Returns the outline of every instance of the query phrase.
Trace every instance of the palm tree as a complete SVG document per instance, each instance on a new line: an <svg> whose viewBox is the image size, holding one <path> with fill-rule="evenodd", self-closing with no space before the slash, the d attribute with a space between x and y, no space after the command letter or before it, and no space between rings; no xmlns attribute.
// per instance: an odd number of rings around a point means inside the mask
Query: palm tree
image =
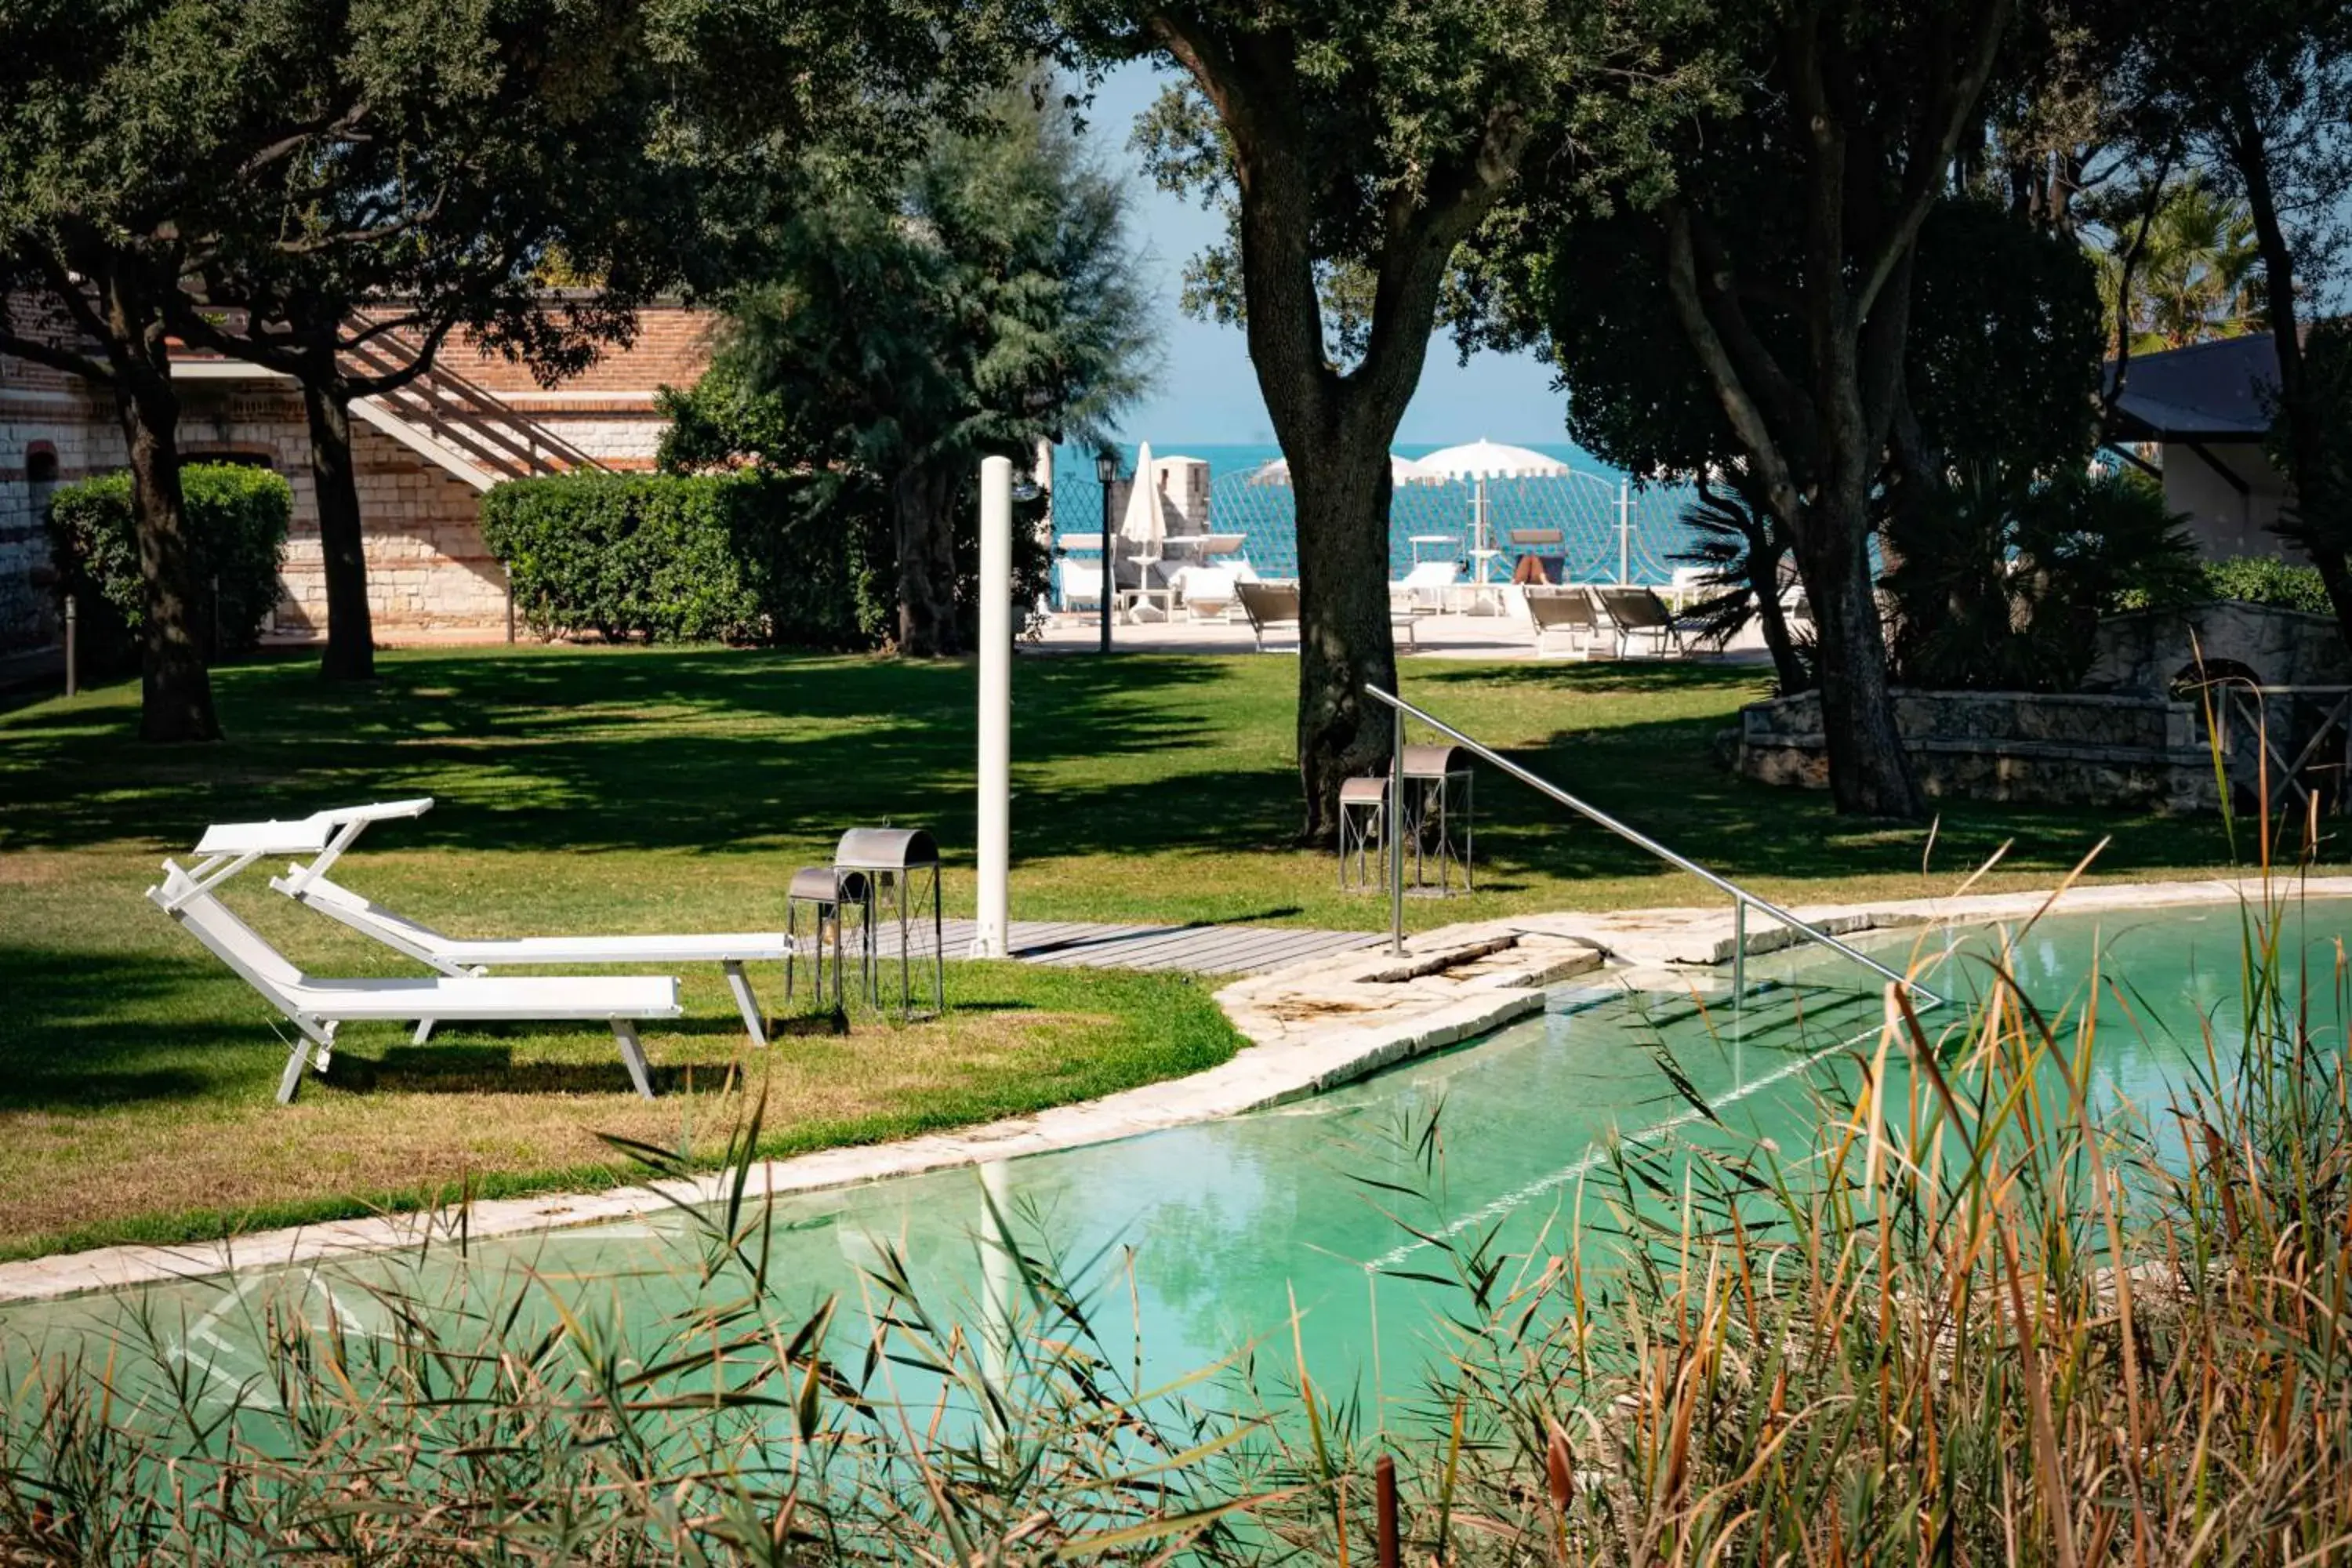
<svg viewBox="0 0 2352 1568"><path fill-rule="evenodd" d="M2246 333L2263 325L2252 276L2259 258L2252 221L2242 203L2190 176L2171 185L2151 221L2131 276L2129 301L2118 301L2123 272L2121 246L2110 243L2098 256L2103 300L2118 338L2127 331L2133 353L2150 353Z"/></svg>

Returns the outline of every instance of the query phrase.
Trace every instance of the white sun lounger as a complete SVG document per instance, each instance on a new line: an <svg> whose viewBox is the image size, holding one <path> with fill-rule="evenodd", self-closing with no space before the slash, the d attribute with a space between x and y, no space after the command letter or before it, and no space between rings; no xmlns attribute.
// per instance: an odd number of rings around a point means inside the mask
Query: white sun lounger
<svg viewBox="0 0 2352 1568"><path fill-rule="evenodd" d="M680 1011L676 979L657 976L574 976L318 979L306 975L217 899L214 889L252 858L232 853L213 855L192 872L167 859L163 884L148 889L148 897L291 1021L300 1032L281 1075L277 1097L281 1104L293 1100L312 1050L319 1071L328 1069L337 1026L352 1020L406 1020L422 1016L465 1021L597 1021L611 1026L632 1084L643 1098L655 1094L635 1026L640 1019L677 1017Z"/></svg>
<svg viewBox="0 0 2352 1568"><path fill-rule="evenodd" d="M782 932L742 932L684 935L585 935L473 940L453 937L385 908L331 880L326 871L373 822L419 816L434 805L430 797L327 809L295 822L223 825L211 829L198 846L198 854L307 856L269 885L313 910L450 976L481 976L493 968L530 965L583 965L719 963L754 1046L767 1045L762 1011L743 966L751 962L782 962L793 951L791 940ZM429 1038L435 1019L419 1014L415 1039L420 1044Z"/></svg>

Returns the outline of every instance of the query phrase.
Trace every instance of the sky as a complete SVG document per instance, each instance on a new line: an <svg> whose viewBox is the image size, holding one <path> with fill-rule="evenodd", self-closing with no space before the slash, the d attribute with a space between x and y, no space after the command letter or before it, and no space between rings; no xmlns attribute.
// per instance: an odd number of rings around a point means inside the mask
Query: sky
<svg viewBox="0 0 2352 1568"><path fill-rule="evenodd" d="M1272 443L1274 437L1241 330L1195 320L1183 314L1179 302L1184 264L1220 235L1221 220L1192 201L1161 193L1153 185L1127 145L1135 118L1157 95L1164 78L1148 62L1121 67L1101 81L1088 121L1088 135L1108 169L1129 171L1132 178L1131 234L1144 253L1143 273L1159 297L1165 363L1155 389L1120 421L1120 433L1128 441L1149 440L1156 446ZM1400 446L1446 445L1482 438L1522 444L1564 442L1565 399L1551 387L1552 371L1531 355L1478 354L1464 366L1449 335L1442 331L1432 342L1424 373L1395 439Z"/></svg>

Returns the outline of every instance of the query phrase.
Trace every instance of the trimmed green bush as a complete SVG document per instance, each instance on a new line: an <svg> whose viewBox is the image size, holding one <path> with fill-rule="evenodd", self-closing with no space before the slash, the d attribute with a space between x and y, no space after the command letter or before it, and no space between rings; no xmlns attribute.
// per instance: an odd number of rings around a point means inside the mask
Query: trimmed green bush
<svg viewBox="0 0 2352 1568"><path fill-rule="evenodd" d="M2213 599L2239 601L2326 615L2334 613L2318 569L2266 557L2250 557L2203 563L2202 574L2207 595Z"/></svg>
<svg viewBox="0 0 2352 1568"><path fill-rule="evenodd" d="M540 633L661 642L717 641L865 647L878 644L889 627L887 535L875 493L850 479L758 472L722 476L582 474L503 482L484 497L481 511L484 540L508 568L518 612Z"/></svg>
<svg viewBox="0 0 2352 1568"><path fill-rule="evenodd" d="M194 625L215 659L252 650L280 593L278 579L292 513L292 493L286 479L266 468L239 464L191 464L181 468L185 519L203 597L194 607ZM59 487L51 497L47 521L61 593L77 596L81 653L94 667L134 661L145 609L130 475L121 472Z"/></svg>
<svg viewBox="0 0 2352 1568"><path fill-rule="evenodd" d="M2322 577L2315 567L2294 564L2272 557L2250 557L2200 563L2185 590L2160 597L2139 591L2120 595L2113 607L2128 611L2194 603L2224 601L2261 605L2320 615L2333 615Z"/></svg>

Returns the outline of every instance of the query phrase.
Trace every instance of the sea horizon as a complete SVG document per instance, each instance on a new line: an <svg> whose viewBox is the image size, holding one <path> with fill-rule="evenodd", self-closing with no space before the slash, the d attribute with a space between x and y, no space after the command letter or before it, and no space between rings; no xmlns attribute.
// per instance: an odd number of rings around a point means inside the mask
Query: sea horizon
<svg viewBox="0 0 2352 1568"><path fill-rule="evenodd" d="M1568 465L1566 477L1490 479L1486 488L1497 556L1486 563L1488 572L1507 578L1520 554L1538 554L1564 563L1570 581L1668 583L1696 534L1682 516L1693 498L1686 486L1634 486L1624 473L1565 440L1516 444ZM1150 437L1154 459L1198 458L1210 468L1212 531L1244 535L1244 557L1259 575L1278 578L1297 574L1292 493L1286 483L1251 482L1249 477L1283 454L1276 442L1189 442ZM1391 577L1400 578L1415 564L1449 557L1460 563L1466 581L1476 577L1472 521L1475 491L1468 481L1400 487L1391 508ZM1055 449L1054 497L1056 533L1099 533L1102 500L1091 450L1067 443ZM1410 459L1460 443L1398 442L1391 450ZM1119 443L1121 471L1131 473L1140 442Z"/></svg>

